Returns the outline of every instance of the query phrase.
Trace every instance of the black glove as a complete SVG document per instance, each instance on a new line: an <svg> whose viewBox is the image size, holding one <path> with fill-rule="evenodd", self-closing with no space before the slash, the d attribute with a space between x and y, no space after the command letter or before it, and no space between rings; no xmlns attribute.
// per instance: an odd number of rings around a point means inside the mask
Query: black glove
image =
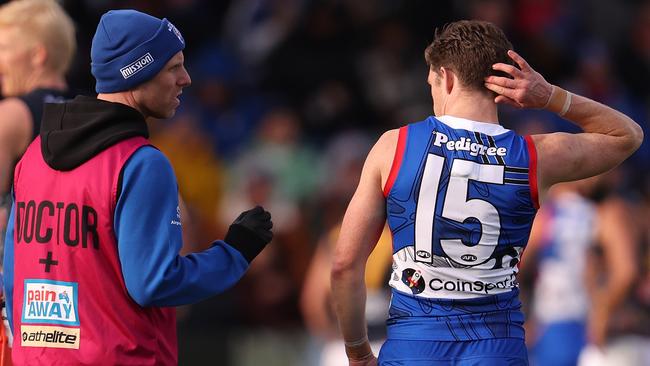
<svg viewBox="0 0 650 366"><path fill-rule="evenodd" d="M241 252L249 263L255 258L272 239L273 235L271 229L273 226L270 213L260 206L257 206L252 209L242 212L234 221L230 226L225 238L225 242Z"/></svg>

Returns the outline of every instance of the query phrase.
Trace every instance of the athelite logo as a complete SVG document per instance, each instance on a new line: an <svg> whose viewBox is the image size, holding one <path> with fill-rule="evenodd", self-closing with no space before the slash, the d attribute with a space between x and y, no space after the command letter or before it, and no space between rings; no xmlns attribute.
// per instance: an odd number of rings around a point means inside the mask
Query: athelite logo
<svg viewBox="0 0 650 366"><path fill-rule="evenodd" d="M79 349L80 332L80 328L73 328L45 326L21 325L21 346L26 347L66 348L71 349Z"/></svg>
<svg viewBox="0 0 650 366"><path fill-rule="evenodd" d="M148 52L142 56L135 61L128 65L120 69L120 71L124 79L128 79L142 70L146 67L150 65L154 62L154 58Z"/></svg>

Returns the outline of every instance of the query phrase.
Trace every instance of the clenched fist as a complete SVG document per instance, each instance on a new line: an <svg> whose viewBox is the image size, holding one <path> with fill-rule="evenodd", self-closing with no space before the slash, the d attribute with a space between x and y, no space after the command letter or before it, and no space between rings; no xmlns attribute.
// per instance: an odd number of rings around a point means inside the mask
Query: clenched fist
<svg viewBox="0 0 650 366"><path fill-rule="evenodd" d="M239 250L244 256L249 263L254 259L273 238L273 234L271 230L273 226L270 213L260 206L257 206L252 209L242 212L234 221L230 226L225 238L225 242Z"/></svg>

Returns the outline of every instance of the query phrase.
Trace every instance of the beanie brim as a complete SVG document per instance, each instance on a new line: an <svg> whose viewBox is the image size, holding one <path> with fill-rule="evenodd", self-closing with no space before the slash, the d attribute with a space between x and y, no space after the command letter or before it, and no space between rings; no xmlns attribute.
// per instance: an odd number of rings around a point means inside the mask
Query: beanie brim
<svg viewBox="0 0 650 366"><path fill-rule="evenodd" d="M105 63L91 62L91 71L96 80L96 85L95 89L97 93L111 93L129 90L155 77L170 59L185 48L185 42L179 31L166 19L162 19L161 25L152 37L131 50Z"/></svg>

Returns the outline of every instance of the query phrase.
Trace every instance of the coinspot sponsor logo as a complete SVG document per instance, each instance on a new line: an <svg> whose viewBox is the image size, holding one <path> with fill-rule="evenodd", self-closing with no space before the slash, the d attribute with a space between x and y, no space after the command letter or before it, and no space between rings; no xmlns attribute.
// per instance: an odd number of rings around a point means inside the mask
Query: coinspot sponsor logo
<svg viewBox="0 0 650 366"><path fill-rule="evenodd" d="M423 292L425 288L425 281L420 270L410 268L406 268L402 273L402 282L407 285L414 295L419 294Z"/></svg>
<svg viewBox="0 0 650 366"><path fill-rule="evenodd" d="M511 289L517 287L518 285L515 275L513 274L508 277L496 282L468 281L458 279L452 280L447 280L439 278L434 278L429 281L429 288L434 291L462 292L469 293L481 293L490 294L494 292L503 292L503 290Z"/></svg>
<svg viewBox="0 0 650 366"><path fill-rule="evenodd" d="M78 311L78 287L77 283L46 280L40 280L26 279L24 285L24 296L22 316L22 323L41 323L74 326L79 326Z"/></svg>

